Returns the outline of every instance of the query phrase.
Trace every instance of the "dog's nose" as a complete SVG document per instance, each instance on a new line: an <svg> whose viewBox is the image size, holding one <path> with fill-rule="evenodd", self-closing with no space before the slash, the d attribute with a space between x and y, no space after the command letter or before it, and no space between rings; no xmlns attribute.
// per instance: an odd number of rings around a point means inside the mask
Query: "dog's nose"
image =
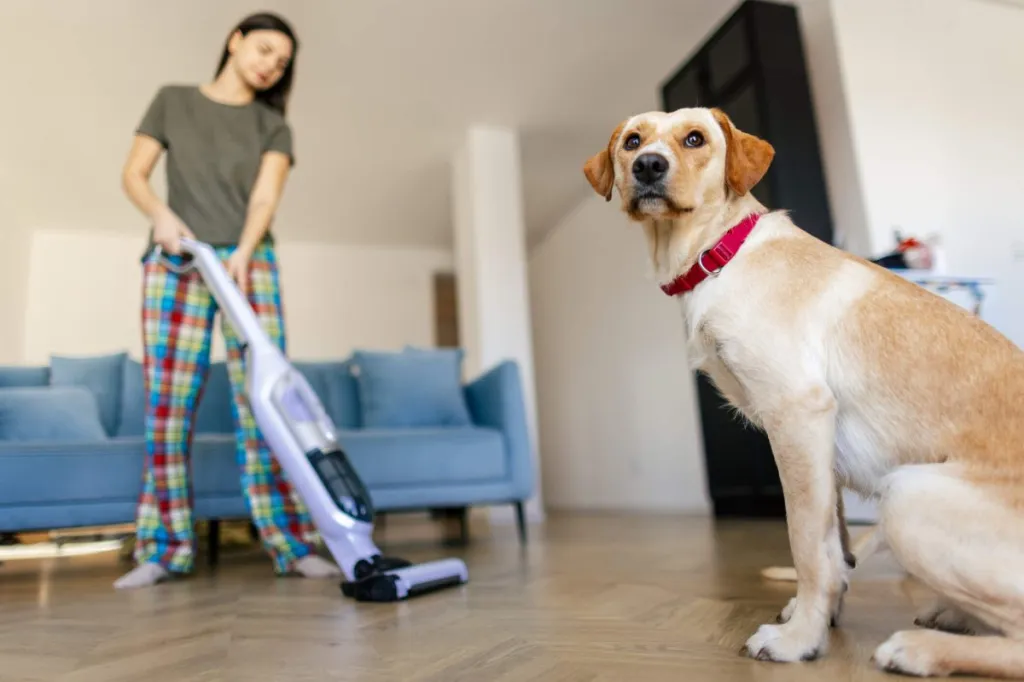
<svg viewBox="0 0 1024 682"><path fill-rule="evenodd" d="M668 162L662 155L654 153L646 153L637 157L634 161L632 168L633 174L637 181L646 184L650 184L661 180L665 175L668 169Z"/></svg>

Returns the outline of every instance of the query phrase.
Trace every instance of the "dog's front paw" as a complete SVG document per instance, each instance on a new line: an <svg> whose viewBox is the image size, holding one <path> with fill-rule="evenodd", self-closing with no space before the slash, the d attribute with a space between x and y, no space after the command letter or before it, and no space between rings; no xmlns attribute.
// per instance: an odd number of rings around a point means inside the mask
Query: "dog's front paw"
<svg viewBox="0 0 1024 682"><path fill-rule="evenodd" d="M755 634L748 639L741 653L751 658L764 661L785 662L810 661L822 656L827 651L827 628L810 626L796 621L791 621L782 625L765 624L760 627Z"/></svg>

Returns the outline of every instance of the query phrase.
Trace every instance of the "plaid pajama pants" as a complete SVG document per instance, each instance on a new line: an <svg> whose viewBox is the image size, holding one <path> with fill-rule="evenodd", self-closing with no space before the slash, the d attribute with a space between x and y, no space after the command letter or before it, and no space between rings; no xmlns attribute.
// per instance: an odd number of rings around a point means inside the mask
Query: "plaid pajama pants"
<svg viewBox="0 0 1024 682"><path fill-rule="evenodd" d="M176 272L159 259L149 257L144 264L144 298L142 316L144 344L144 372L146 392L146 468L138 509L135 558L138 562L153 561L174 572L190 572L194 562L194 541L189 456L195 414L210 364L212 333L217 304L197 271ZM231 386L242 490L261 541L273 560L275 573L284 574L298 558L312 553L318 536L308 513L259 432L245 395L245 367L240 341L225 316L221 319ZM268 335L284 350L285 341L276 256L271 245L262 245L251 257L247 297ZM218 255L225 262L234 247L217 248ZM172 263L181 264L176 257L165 255Z"/></svg>

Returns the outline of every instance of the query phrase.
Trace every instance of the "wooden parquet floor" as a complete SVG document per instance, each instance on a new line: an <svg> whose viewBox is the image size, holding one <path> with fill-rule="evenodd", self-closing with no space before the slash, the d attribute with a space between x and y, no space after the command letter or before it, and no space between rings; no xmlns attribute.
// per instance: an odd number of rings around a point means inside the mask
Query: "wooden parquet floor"
<svg viewBox="0 0 1024 682"><path fill-rule="evenodd" d="M358 604L342 597L336 582L275 578L260 551L225 552L216 570L200 566L193 578L122 594L110 585L126 567L113 555L8 563L0 568L0 679L4 682L232 681L247 682L338 680L366 682L614 682L730 680L858 681L894 679L870 666L871 652L895 630L912 627L913 608L898 573L885 556L872 559L855 575L840 628L833 631L830 654L821 661L792 665L750 661L737 652L760 623L772 621L794 591L793 585L766 583L756 574L761 565L789 562L785 526L776 522L727 522L660 516L609 516L552 516L544 526L533 527L528 548L520 550L513 528L501 526L475 538L470 547L452 550L433 542L381 543L387 551L421 561L453 554L465 557L470 569L470 584L398 604Z"/></svg>

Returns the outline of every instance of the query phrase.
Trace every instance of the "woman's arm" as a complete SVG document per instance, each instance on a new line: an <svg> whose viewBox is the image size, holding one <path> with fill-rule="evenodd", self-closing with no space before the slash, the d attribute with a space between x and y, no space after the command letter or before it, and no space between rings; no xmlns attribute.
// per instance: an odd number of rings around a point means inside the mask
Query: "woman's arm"
<svg viewBox="0 0 1024 682"><path fill-rule="evenodd" d="M193 234L158 196L153 191L149 182L151 174L163 150L161 143L146 134L137 134L135 138L122 172L122 185L126 193L134 205L151 220L154 228L153 240L175 255L179 251L178 238L184 236L194 238Z"/></svg>
<svg viewBox="0 0 1024 682"><path fill-rule="evenodd" d="M245 222L238 249L249 259L263 239L271 223L280 201L291 166L291 159L287 154L276 151L269 151L263 155L259 172L250 199Z"/></svg>
<svg viewBox="0 0 1024 682"><path fill-rule="evenodd" d="M134 138L132 146L122 172L122 187L134 205L146 216L153 219L164 206L163 202L154 193L149 183L151 174L163 151L161 144L153 138L146 135L137 134Z"/></svg>

